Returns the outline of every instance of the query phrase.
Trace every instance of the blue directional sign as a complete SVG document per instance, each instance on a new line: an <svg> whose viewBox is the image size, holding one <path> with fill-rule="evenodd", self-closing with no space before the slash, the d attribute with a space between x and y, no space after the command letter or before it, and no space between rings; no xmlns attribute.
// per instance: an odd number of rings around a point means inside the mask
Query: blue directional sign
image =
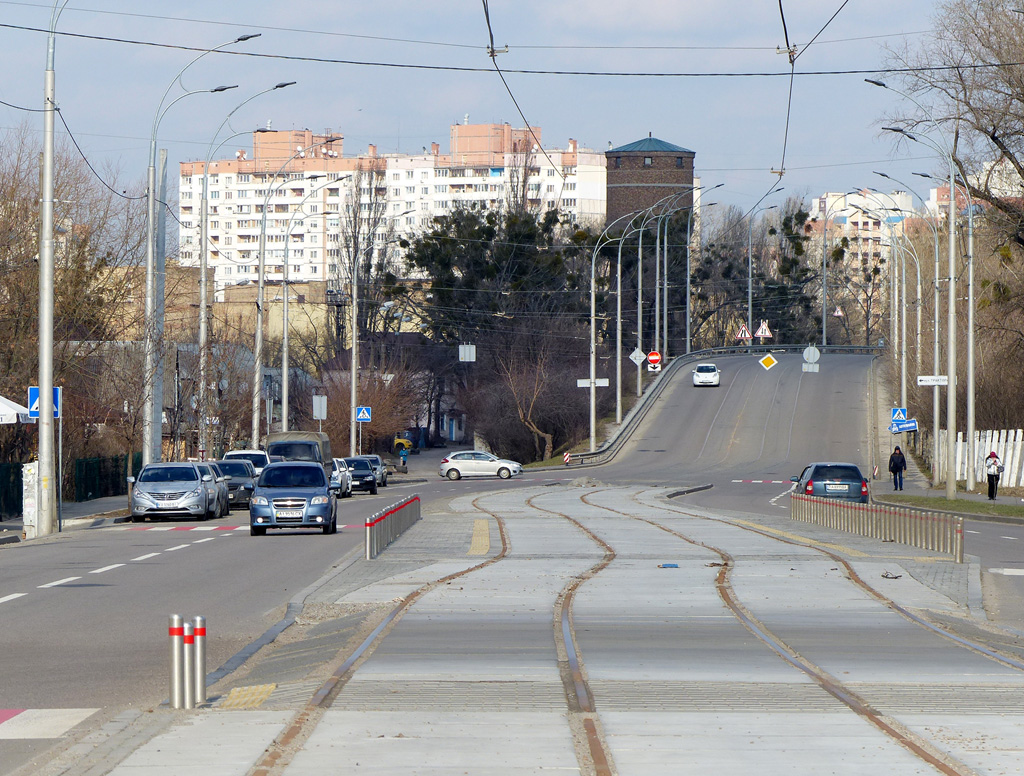
<svg viewBox="0 0 1024 776"><path fill-rule="evenodd" d="M893 434L911 431L918 431L918 421L915 419L911 419L894 422L890 425L889 429Z"/></svg>
<svg viewBox="0 0 1024 776"><path fill-rule="evenodd" d="M35 418L39 418L39 397L40 391L38 386L30 386L28 389L28 399L29 417ZM53 386L53 395L54 419L61 417L61 408L62 388L58 386Z"/></svg>
<svg viewBox="0 0 1024 776"><path fill-rule="evenodd" d="M891 423L907 422L907 407L895 407L890 411L892 412L891 419Z"/></svg>
<svg viewBox="0 0 1024 776"><path fill-rule="evenodd" d="M356 420L361 423L366 422L371 422L371 406L361 406L356 408Z"/></svg>

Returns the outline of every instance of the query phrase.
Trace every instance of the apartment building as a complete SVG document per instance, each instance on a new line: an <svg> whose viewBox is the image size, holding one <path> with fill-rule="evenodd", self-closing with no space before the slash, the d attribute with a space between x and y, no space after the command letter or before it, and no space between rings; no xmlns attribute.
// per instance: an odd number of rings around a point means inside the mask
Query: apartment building
<svg viewBox="0 0 1024 776"><path fill-rule="evenodd" d="M827 192L811 200L810 215L816 231L827 229L830 236L847 238L849 242L848 253L850 257L874 263L880 260L887 260L891 252L890 239L894 233L903 234L906 220L917 215L913 205L913 198L907 191L897 190L887 193L864 189L859 191L843 193Z"/></svg>
<svg viewBox="0 0 1024 776"><path fill-rule="evenodd" d="M286 264L289 283L326 281L328 286L340 288L350 271L346 257L352 249L353 233L365 244L391 245L430 226L432 219L458 208L495 211L515 201L539 212L557 208L578 223L593 225L603 222L605 209L605 154L583 149L572 138L564 149L542 148L540 127L516 129L507 124L470 125L468 121L451 126L450 153L442 154L438 142L416 154L380 154L372 144L363 154L345 157L342 135L298 130L253 132L252 159L244 149L223 160L181 162L179 183L180 259L182 266L199 266L204 183L206 188L207 262L214 279L216 299L222 301L224 288L257 281L261 238L265 241L265 282L283 283Z"/></svg>

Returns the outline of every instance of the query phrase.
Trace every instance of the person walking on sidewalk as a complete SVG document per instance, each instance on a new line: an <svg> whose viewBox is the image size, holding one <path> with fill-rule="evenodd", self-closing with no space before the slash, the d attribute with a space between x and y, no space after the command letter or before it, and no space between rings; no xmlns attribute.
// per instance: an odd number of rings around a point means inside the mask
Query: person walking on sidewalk
<svg viewBox="0 0 1024 776"><path fill-rule="evenodd" d="M894 487L894 491L903 491L904 473L907 467L906 459L899 446L896 446L889 460L889 470L893 477Z"/></svg>
<svg viewBox="0 0 1024 776"><path fill-rule="evenodd" d="M988 496L989 500L996 500L996 496L1000 475L1004 468L996 452L993 450L985 460L985 466L988 482Z"/></svg>

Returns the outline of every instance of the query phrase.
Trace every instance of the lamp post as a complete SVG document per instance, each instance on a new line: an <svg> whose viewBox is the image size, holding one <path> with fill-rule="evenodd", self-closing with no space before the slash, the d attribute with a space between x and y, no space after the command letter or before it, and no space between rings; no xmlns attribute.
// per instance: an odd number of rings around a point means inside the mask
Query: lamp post
<svg viewBox="0 0 1024 776"><path fill-rule="evenodd" d="M260 398L262 389L263 331L266 253L266 237L267 215L270 198L285 182L274 186L273 181L297 158L304 155L306 151L324 145L328 145L342 138L335 136L329 136L293 153L270 178L263 205L259 246L258 275L254 353L254 369L251 399L252 403L251 446L256 449L259 445Z"/></svg>
<svg viewBox="0 0 1024 776"><path fill-rule="evenodd" d="M326 183L312 189L303 198L288 220L285 232L283 287L282 329L282 349L281 353L282 377L281 409L282 413L282 431L289 431L290 373L289 354L290 322L289 318L290 288L290 270L288 260L288 255L292 225L307 201L316 194L328 186L352 178L350 174L336 178L333 178ZM316 180L324 176L318 175L309 175L305 180ZM304 212L299 221L306 219Z"/></svg>
<svg viewBox="0 0 1024 776"><path fill-rule="evenodd" d="M68 0L55 0L51 13L47 41L46 67L44 75L43 141L40 203L38 342L38 374L39 396L38 438L39 492L37 523L37 536L54 533L57 514L54 451L53 363L54 323L54 175L55 117L55 27Z"/></svg>
<svg viewBox="0 0 1024 776"><path fill-rule="evenodd" d="M933 234L934 257L933 288L933 374L938 374L940 369L939 327L940 329L939 310L940 295L939 286L940 256L938 227L930 220L925 220ZM940 403L939 386L935 385L932 390L933 408L933 438L932 442L933 464L932 486L938 488L940 481L940 473L938 469L939 451L939 427ZM884 173L874 171L877 175L895 182L905 188L924 202L924 198L910 186L899 180ZM920 289L920 272L919 281L918 297L921 298ZM919 312L919 329L920 327L920 310Z"/></svg>
<svg viewBox="0 0 1024 776"><path fill-rule="evenodd" d="M199 341L199 392L198 401L200 417L199 426L199 447L204 454L208 449L208 436L207 421L209 414L207 405L208 325L208 286L207 273L208 261L207 257L208 223L208 193L209 171L213 156L223 145L232 139L249 132L235 133L214 146L221 131L235 113L247 103L262 95L295 84L294 81L280 83L256 93L240 103L228 113L214 134L209 147L203 172L200 217L200 296L199 303L200 311L198 337ZM255 132L268 132L267 128L257 128Z"/></svg>
<svg viewBox="0 0 1024 776"><path fill-rule="evenodd" d="M956 352L957 348L956 313L956 248L955 167L952 149L947 142L940 125L922 105L912 97L879 81L865 79L868 83L892 91L913 102L926 115L938 132L942 142L941 148L929 139L927 144L947 157L949 168L949 246L948 255L949 275L948 279L949 287L947 326L947 417L946 476L945 495L948 500L955 500L957 496L956 489ZM884 130L896 132L917 141L918 137L900 128L884 127Z"/></svg>

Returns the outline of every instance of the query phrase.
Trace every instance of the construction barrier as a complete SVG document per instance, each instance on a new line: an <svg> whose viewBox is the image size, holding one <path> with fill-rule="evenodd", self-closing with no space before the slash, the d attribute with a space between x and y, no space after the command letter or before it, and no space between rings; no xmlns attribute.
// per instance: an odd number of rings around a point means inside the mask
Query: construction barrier
<svg viewBox="0 0 1024 776"><path fill-rule="evenodd" d="M957 563L962 563L964 554L962 517L940 512L885 505L855 503L842 500L794 494L791 497L791 518L840 531L902 544L951 555Z"/></svg>
<svg viewBox="0 0 1024 776"><path fill-rule="evenodd" d="M365 556L367 560L372 560L421 518L420 498L416 494L371 516L365 521Z"/></svg>
<svg viewBox="0 0 1024 776"><path fill-rule="evenodd" d="M193 623L185 623L181 615L170 614L168 631L170 646L170 707L176 709L192 709L206 701L206 622L204 617L198 615Z"/></svg>

